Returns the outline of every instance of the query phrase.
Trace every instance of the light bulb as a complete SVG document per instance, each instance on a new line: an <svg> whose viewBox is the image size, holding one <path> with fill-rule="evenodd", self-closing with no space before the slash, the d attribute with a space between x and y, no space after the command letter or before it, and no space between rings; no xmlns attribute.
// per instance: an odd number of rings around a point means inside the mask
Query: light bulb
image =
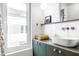
<svg viewBox="0 0 79 59"><path fill-rule="evenodd" d="M40 6L42 10L45 10L47 8L47 4L46 3L42 3Z"/></svg>

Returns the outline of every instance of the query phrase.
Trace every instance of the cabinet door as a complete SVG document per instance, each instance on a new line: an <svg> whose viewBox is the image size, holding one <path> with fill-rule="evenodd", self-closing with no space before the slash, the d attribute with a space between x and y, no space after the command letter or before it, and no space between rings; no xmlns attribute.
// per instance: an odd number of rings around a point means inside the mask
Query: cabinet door
<svg viewBox="0 0 79 59"><path fill-rule="evenodd" d="M63 50L64 57L65 56L79 56L79 54L69 51L65 50Z"/></svg>
<svg viewBox="0 0 79 59"><path fill-rule="evenodd" d="M38 42L34 40L31 42L33 42L33 46L32 44L33 50L33 54L34 56L38 56L39 54L38 46Z"/></svg>
<svg viewBox="0 0 79 59"><path fill-rule="evenodd" d="M57 56L58 54L57 53L57 49L55 47L48 45L47 46L47 51L46 55L49 56Z"/></svg>
<svg viewBox="0 0 79 59"><path fill-rule="evenodd" d="M39 56L46 56L46 44L39 42L38 45L39 43L39 48L38 46L39 49L38 48L39 51Z"/></svg>
<svg viewBox="0 0 79 59"><path fill-rule="evenodd" d="M79 56L79 54L69 51L63 49L57 48L58 55L61 56Z"/></svg>

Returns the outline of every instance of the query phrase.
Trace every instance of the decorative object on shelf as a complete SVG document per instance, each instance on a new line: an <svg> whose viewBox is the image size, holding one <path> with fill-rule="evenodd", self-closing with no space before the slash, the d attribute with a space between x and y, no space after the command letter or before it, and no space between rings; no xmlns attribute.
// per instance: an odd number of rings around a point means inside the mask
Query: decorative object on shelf
<svg viewBox="0 0 79 59"><path fill-rule="evenodd" d="M48 35L44 34L37 34L39 35L35 35L35 39L42 40L48 40L49 39Z"/></svg>
<svg viewBox="0 0 79 59"><path fill-rule="evenodd" d="M45 19L45 24L51 23L51 14L50 16L46 16Z"/></svg>
<svg viewBox="0 0 79 59"><path fill-rule="evenodd" d="M59 21L63 22L64 20L64 9L62 9L60 10L61 20Z"/></svg>

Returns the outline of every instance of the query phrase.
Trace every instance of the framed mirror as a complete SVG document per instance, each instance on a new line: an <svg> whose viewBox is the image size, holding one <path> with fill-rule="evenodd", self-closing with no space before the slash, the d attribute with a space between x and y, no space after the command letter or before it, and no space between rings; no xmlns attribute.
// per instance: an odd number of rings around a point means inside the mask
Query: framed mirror
<svg viewBox="0 0 79 59"><path fill-rule="evenodd" d="M60 3L60 14L61 22L67 21L78 20L79 20L79 3Z"/></svg>

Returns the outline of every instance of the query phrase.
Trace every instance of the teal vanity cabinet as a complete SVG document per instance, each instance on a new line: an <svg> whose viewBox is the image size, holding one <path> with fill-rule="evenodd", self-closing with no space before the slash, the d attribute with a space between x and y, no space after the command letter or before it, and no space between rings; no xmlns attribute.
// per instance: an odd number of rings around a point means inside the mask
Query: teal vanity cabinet
<svg viewBox="0 0 79 59"><path fill-rule="evenodd" d="M60 48L62 46L58 47L53 45L50 45L42 42L39 42L38 40L34 40L32 41L33 42L32 45L33 45L33 54L34 56L79 56L79 53L75 53L75 52L74 53L72 49L64 47ZM64 50L63 48L65 48ZM71 52L70 50L72 50ZM66 50L67 49L67 50Z"/></svg>
<svg viewBox="0 0 79 59"><path fill-rule="evenodd" d="M33 55L36 56L46 56L46 44L33 40Z"/></svg>

